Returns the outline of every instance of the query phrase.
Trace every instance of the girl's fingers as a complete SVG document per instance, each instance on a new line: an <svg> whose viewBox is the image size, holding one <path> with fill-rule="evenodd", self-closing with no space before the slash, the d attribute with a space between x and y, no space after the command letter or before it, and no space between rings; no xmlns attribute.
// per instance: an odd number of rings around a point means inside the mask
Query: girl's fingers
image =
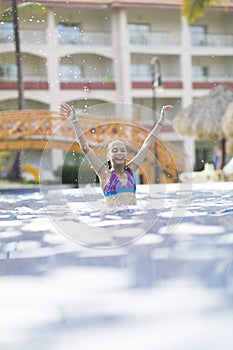
<svg viewBox="0 0 233 350"><path fill-rule="evenodd" d="M165 110L173 108L173 106L171 105L165 105L167 106L163 106L164 111Z"/></svg>
<svg viewBox="0 0 233 350"><path fill-rule="evenodd" d="M65 103L61 103L59 107L59 111L60 115L70 117L71 115L71 114L75 113L74 108Z"/></svg>
<svg viewBox="0 0 233 350"><path fill-rule="evenodd" d="M173 106L171 105L166 105L162 107L161 114L164 115L164 113L168 110L173 108Z"/></svg>
<svg viewBox="0 0 233 350"><path fill-rule="evenodd" d="M63 102L60 106L60 110L61 109L68 111L71 111L72 109L68 104L64 103Z"/></svg>

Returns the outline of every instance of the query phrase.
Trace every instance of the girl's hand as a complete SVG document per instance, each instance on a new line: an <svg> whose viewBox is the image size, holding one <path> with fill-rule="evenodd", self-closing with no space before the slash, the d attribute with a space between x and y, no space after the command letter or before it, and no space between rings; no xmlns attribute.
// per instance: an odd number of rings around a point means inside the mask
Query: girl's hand
<svg viewBox="0 0 233 350"><path fill-rule="evenodd" d="M59 113L61 116L65 116L71 120L71 121L76 119L76 114L74 108L65 103L61 103L59 107Z"/></svg>
<svg viewBox="0 0 233 350"><path fill-rule="evenodd" d="M160 117L158 123L159 124L161 124L162 125L165 119L165 115L166 111L173 108L173 106L171 105L164 105L161 110Z"/></svg>

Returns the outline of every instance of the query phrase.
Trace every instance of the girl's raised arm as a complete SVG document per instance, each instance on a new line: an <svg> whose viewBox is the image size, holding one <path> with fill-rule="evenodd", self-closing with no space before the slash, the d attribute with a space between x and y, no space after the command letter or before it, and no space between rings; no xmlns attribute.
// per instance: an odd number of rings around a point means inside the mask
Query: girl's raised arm
<svg viewBox="0 0 233 350"><path fill-rule="evenodd" d="M60 106L59 113L61 116L65 116L70 119L70 121L74 124L77 140L83 152L89 161L90 163L97 175L101 176L103 171L107 169L107 167L89 146L86 138L78 123L78 118L76 115L74 108L63 102Z"/></svg>
<svg viewBox="0 0 233 350"><path fill-rule="evenodd" d="M162 107L159 120L158 121L148 135L144 141L140 149L133 159L127 164L129 168L133 171L137 170L137 169L144 160L149 150L153 144L156 140L156 138L160 131L162 126L165 119L165 112L174 107L171 105L166 105Z"/></svg>

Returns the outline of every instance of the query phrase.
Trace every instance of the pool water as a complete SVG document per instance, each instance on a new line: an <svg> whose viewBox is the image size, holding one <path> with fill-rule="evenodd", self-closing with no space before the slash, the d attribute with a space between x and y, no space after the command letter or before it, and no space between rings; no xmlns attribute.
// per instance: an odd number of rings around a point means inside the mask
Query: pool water
<svg viewBox="0 0 233 350"><path fill-rule="evenodd" d="M138 206L113 210L106 209L101 195L98 191L74 189L45 190L27 193L23 191L1 193L0 210L0 335L0 347L5 350L74 349L139 349L206 350L233 349L232 327L233 315L233 183L206 183L193 185L192 189L169 185L165 186L155 185L149 189L139 185Z"/></svg>

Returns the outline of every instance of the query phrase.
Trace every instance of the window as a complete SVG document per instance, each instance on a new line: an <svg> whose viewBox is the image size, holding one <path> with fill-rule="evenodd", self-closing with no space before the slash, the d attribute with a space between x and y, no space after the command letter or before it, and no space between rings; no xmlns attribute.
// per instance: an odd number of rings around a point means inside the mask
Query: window
<svg viewBox="0 0 233 350"><path fill-rule="evenodd" d="M79 65L62 65L61 64L59 73L60 79L60 81L70 81L68 82L78 81L82 80L83 76L83 67Z"/></svg>
<svg viewBox="0 0 233 350"><path fill-rule="evenodd" d="M132 81L150 81L151 79L151 68L149 65L145 64L133 64L131 67L131 75Z"/></svg>
<svg viewBox="0 0 233 350"><path fill-rule="evenodd" d="M80 40L80 37L81 29L79 24L67 24L59 23L58 25L59 39L59 43L64 45L65 44L72 44L74 45L79 44Z"/></svg>
<svg viewBox="0 0 233 350"><path fill-rule="evenodd" d="M130 32L144 33L148 33L150 30L149 24L137 23L129 23L128 26Z"/></svg>
<svg viewBox="0 0 233 350"><path fill-rule="evenodd" d="M193 25L192 25L188 28L190 28L191 38L191 44L195 46L202 46L206 45L206 30L205 26Z"/></svg>
<svg viewBox="0 0 233 350"><path fill-rule="evenodd" d="M1 65L0 66L0 80L11 81L15 81L16 79L17 73L17 69L16 65L10 64L12 65L3 64Z"/></svg>
<svg viewBox="0 0 233 350"><path fill-rule="evenodd" d="M137 23L129 23L128 26L129 31L130 35L130 40L131 44L137 44L141 45L144 44L148 44L149 37L148 37L150 32L150 28L149 24Z"/></svg>
<svg viewBox="0 0 233 350"><path fill-rule="evenodd" d="M7 23L0 22L0 42L6 43L10 43L14 41L14 37L13 24L12 22Z"/></svg>
<svg viewBox="0 0 233 350"><path fill-rule="evenodd" d="M192 66L192 78L195 80L203 80L207 78L208 78L208 67L206 66Z"/></svg>

